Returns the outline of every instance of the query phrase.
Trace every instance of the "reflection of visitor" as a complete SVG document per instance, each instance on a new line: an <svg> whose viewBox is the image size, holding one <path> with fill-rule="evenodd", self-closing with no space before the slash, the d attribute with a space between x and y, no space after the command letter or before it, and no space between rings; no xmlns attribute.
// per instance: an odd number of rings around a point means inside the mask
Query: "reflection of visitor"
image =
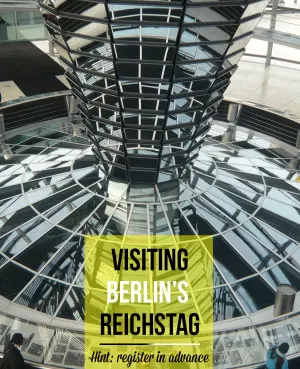
<svg viewBox="0 0 300 369"><path fill-rule="evenodd" d="M20 350L24 339L21 333L15 333L12 337L11 341L7 345L4 350L4 355L1 364L1 369L25 369L23 356L21 354Z"/></svg>
<svg viewBox="0 0 300 369"><path fill-rule="evenodd" d="M57 19L56 15L55 15L51 13L46 13L42 14L42 15L46 21L47 21L57 24L58 19ZM50 34L50 35L54 36L55 34L55 32L51 27L47 26L48 31Z"/></svg>
<svg viewBox="0 0 300 369"><path fill-rule="evenodd" d="M267 359L266 368L269 369L288 369L288 362L285 356L289 349L289 344L287 343L282 343L280 346L276 347L272 347L268 350L267 355Z"/></svg>
<svg viewBox="0 0 300 369"><path fill-rule="evenodd" d="M7 25L5 21L1 16L0 19L0 38L1 42L3 40L8 40L7 33Z"/></svg>
<svg viewBox="0 0 300 369"><path fill-rule="evenodd" d="M41 15L45 18L44 19L51 21L50 22L52 21L56 23L57 22L57 18L55 14L49 13L45 13Z"/></svg>

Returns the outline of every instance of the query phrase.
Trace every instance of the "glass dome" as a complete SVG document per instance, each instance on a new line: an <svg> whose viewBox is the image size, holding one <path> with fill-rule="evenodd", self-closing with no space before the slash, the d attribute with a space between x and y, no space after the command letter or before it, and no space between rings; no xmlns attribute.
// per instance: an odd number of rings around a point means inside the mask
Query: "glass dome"
<svg viewBox="0 0 300 369"><path fill-rule="evenodd" d="M63 121L52 126L24 128L22 133L12 135L1 145L0 172L0 242L1 248L0 271L2 297L15 303L45 313L50 316L81 322L84 317L84 297L83 280L84 256L84 235L199 235L214 235L214 322L225 321L230 318L248 316L273 304L277 284L288 283L300 288L299 216L300 202L299 162L296 149L238 127L234 140L222 124L214 121L194 166L181 179L155 185L121 184L108 179L100 168L87 139L81 132L80 128ZM102 261L109 271L111 261L100 254Z"/></svg>

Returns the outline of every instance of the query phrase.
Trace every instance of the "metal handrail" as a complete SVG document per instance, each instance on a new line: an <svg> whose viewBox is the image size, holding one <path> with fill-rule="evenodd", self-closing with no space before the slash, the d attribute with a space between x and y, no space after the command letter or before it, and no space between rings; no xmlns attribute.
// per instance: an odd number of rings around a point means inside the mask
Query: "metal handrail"
<svg viewBox="0 0 300 369"><path fill-rule="evenodd" d="M70 90L62 90L64 91L59 91L47 93L40 94L32 96L21 97L17 99L2 103L0 103L0 111L6 108L14 106L44 99L57 97L62 96L71 96L72 94ZM269 112L285 118L290 119L300 124L300 118L292 114L276 110L270 107L260 104L249 102L245 102L239 99L231 98L227 98L223 101L231 103L235 103L251 107L255 107L257 109L267 111Z"/></svg>
<svg viewBox="0 0 300 369"><path fill-rule="evenodd" d="M45 99L58 97L61 96L70 96L72 91L68 90L62 90L64 91L59 91L55 92L45 93L31 96L21 97L17 99L6 102L0 104L0 111L7 108L18 105Z"/></svg>
<svg viewBox="0 0 300 369"><path fill-rule="evenodd" d="M264 112L268 112L272 114L272 117L267 119L265 126L267 130L265 133L276 139L282 140L295 148L297 145L297 135L299 132L298 125L300 122L300 118L294 115L271 108L263 105L250 102L245 102L238 99L228 98L224 100L225 103L233 103L241 105L243 107L255 108L257 115L256 114L257 119L262 121L266 118ZM23 104L26 110L26 104L53 98L62 97L67 97L72 95L71 90L64 90L55 92L45 93L37 95L20 98L0 104L0 114L3 113L5 117L6 109ZM269 122L273 121L275 126L285 128L284 122L281 122L281 117L288 120L293 124L295 123L294 127L289 126L288 130L284 136L279 135L277 130L271 131ZM226 122L227 108L225 104L225 109L221 107L219 114L223 117L220 119ZM14 121L15 120L9 118L10 114L6 114L6 119L11 120L10 128ZM240 124L240 117L236 122L238 126L244 126L244 124ZM252 114L249 118L249 122L253 124ZM292 135L291 137L288 135L289 131ZM254 125L252 129L256 130ZM285 137L285 140L282 138Z"/></svg>
<svg viewBox="0 0 300 369"><path fill-rule="evenodd" d="M239 99L231 98L227 98L223 100L226 102L239 104L243 106L247 106L256 108L256 109L269 112L281 117L292 120L293 121L300 124L300 120L299 116L293 115L294 114L284 112L265 105L247 101L246 102Z"/></svg>

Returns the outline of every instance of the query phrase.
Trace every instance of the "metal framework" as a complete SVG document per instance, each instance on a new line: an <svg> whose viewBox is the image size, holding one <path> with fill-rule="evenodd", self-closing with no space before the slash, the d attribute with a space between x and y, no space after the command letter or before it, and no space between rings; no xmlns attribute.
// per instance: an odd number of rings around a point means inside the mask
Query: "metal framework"
<svg viewBox="0 0 300 369"><path fill-rule="evenodd" d="M69 80L90 139L101 166L109 176L123 182L162 182L181 177L190 164L194 162L209 127L210 119L214 114L240 58L267 1L230 1L220 2L183 0L179 1L158 1L106 0L102 1L72 0L39 0L40 7L55 45L66 68L66 75Z"/></svg>
<svg viewBox="0 0 300 369"><path fill-rule="evenodd" d="M214 239L214 320L220 322L229 319L247 316L273 304L277 285L281 283L293 284L300 291L300 254L299 250L300 198L295 178L299 176L299 160L296 150L260 136L238 128L232 141L227 139L225 126L213 124L207 136L200 156L196 161L189 180L170 181L153 186L114 183L99 176L88 140L71 124L63 119L55 124L21 129L22 133L12 134L1 147L0 195L2 199L0 237L0 279L2 283L1 296L15 303L43 312L52 317L64 318L81 322L84 316L84 235L171 235L175 236L206 234ZM114 274L109 254L98 248L95 240L93 257L95 262L89 281L94 279L93 269L99 270L98 260L102 262L101 272L104 279ZM193 262L189 271L192 291L196 290L203 277L198 262ZM198 302L197 309L205 311L207 305ZM107 308L104 300L100 307ZM10 277L18 274L18 279Z"/></svg>

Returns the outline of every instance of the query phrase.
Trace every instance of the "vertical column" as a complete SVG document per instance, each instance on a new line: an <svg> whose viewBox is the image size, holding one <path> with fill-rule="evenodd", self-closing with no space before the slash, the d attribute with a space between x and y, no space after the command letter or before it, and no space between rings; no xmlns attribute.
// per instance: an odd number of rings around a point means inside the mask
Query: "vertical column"
<svg viewBox="0 0 300 369"><path fill-rule="evenodd" d="M275 30L276 24L277 15L278 5L279 0L273 0L272 6L272 10L270 24L270 33ZM266 57L265 67L269 67L271 63L272 52L273 48L273 43L270 39L268 42L267 54Z"/></svg>
<svg viewBox="0 0 300 369"><path fill-rule="evenodd" d="M236 127L238 119L241 109L241 105L236 103L229 103L228 111L227 116L228 124L228 128L226 132L224 134L222 140L223 143L226 143L234 141L236 136Z"/></svg>
<svg viewBox="0 0 300 369"><path fill-rule="evenodd" d="M166 96L167 102L165 109L165 114L164 119L162 125L162 133L159 146L158 161L156 169L156 178L155 182L159 181L160 168L161 164L161 157L163 152L165 136L166 129L168 118L171 102L171 97L174 84L175 76L176 65L180 48L181 37L184 30L184 24L186 13L187 4L187 0L184 0L182 4L183 5L178 25L178 29L175 44L175 49L172 62L172 67L170 75L169 84Z"/></svg>
<svg viewBox="0 0 300 369"><path fill-rule="evenodd" d="M70 118L74 118L74 117L78 112L75 99L72 95L68 95L65 97L66 103L68 114Z"/></svg>
<svg viewBox="0 0 300 369"><path fill-rule="evenodd" d="M29 12L29 15L30 25L34 25L35 23L34 16L34 12L30 11L32 12Z"/></svg>
<svg viewBox="0 0 300 369"><path fill-rule="evenodd" d="M294 303L297 290L293 286L286 284L282 284L277 287L277 290L275 299L273 315L276 317L293 311Z"/></svg>
<svg viewBox="0 0 300 369"><path fill-rule="evenodd" d="M295 146L298 150L297 156L289 160L289 165L296 170L299 170L300 156L300 130L298 130L296 142L296 144ZM300 182L300 176L299 174L296 178L296 182Z"/></svg>
<svg viewBox="0 0 300 369"><path fill-rule="evenodd" d="M296 147L299 151L300 149L300 129L299 129L297 134Z"/></svg>
<svg viewBox="0 0 300 369"><path fill-rule="evenodd" d="M241 108L240 104L234 103L229 103L228 111L227 115L227 119L229 123L236 125L237 120L240 112L240 108Z"/></svg>
<svg viewBox="0 0 300 369"><path fill-rule="evenodd" d="M48 31L48 35L49 49L49 55L53 57L54 55L54 47L51 34Z"/></svg>
<svg viewBox="0 0 300 369"><path fill-rule="evenodd" d="M81 135L81 126L77 124L79 116L78 115L78 110L76 104L75 98L71 95L67 95L69 96L65 96L66 105L67 107L68 115L70 118L70 120L73 125L72 127L74 136L77 137Z"/></svg>
<svg viewBox="0 0 300 369"><path fill-rule="evenodd" d="M4 116L1 112L0 115L0 139L2 142L5 131L4 120Z"/></svg>
<svg viewBox="0 0 300 369"><path fill-rule="evenodd" d="M4 121L4 117L3 113L0 113L0 136L2 137L4 135L5 131Z"/></svg>
<svg viewBox="0 0 300 369"><path fill-rule="evenodd" d="M5 160L9 160L13 155L12 151L9 145L5 143L5 132L4 117L3 113L0 113L0 152L2 153Z"/></svg>
<svg viewBox="0 0 300 369"><path fill-rule="evenodd" d="M12 13L14 14L14 18L15 34L15 41L18 41L18 27L17 16L17 12ZM12 39L11 41L13 41Z"/></svg>

